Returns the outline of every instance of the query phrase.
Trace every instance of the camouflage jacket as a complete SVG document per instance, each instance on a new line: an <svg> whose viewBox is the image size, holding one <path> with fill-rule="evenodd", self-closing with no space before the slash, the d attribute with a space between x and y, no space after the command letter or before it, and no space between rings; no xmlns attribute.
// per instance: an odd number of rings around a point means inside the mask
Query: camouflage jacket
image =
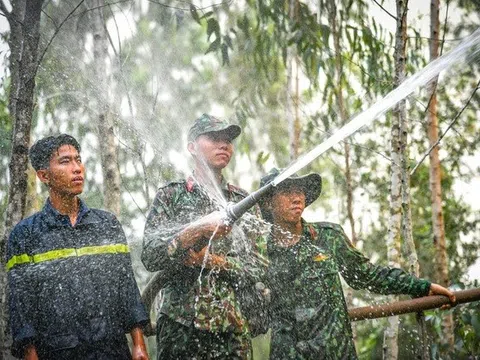
<svg viewBox="0 0 480 360"><path fill-rule="evenodd" d="M220 208L219 204L208 195L203 187L191 177L186 180L171 183L159 190L157 194L146 222L142 255L142 262L149 271L163 271L164 285L162 291L162 302L159 311L174 320L188 326L193 322L197 329L215 332L227 332L244 333L248 331L248 325L240 307L238 292L243 289L251 289L255 287L255 282L261 279L262 269L245 263L245 258L241 254L258 253L256 241L249 240L258 238L255 234L245 234L241 227L252 228L252 224L259 215L259 208L252 208L254 215L247 214L235 224L229 236L211 243L210 249L212 253L225 255L229 265L229 270L203 269L199 266L184 266L186 251L176 245L178 234L190 223ZM220 188L227 201L238 202L249 194L241 189L222 181ZM207 245L209 239L205 239L195 248L196 252ZM267 268L263 266L263 274Z"/></svg>
<svg viewBox="0 0 480 360"><path fill-rule="evenodd" d="M339 274L340 273L347 283L354 289L367 289L373 292L384 294L408 294L414 296L423 296L429 294L430 282L415 277L400 269L374 265L352 245L340 226L336 224L322 223L304 223L302 239L291 247L279 247L271 237L268 243L268 255L270 262L267 283L272 292L272 303L270 314L272 321L272 358L309 359L313 358L332 359L357 359L352 337L352 332Z"/></svg>

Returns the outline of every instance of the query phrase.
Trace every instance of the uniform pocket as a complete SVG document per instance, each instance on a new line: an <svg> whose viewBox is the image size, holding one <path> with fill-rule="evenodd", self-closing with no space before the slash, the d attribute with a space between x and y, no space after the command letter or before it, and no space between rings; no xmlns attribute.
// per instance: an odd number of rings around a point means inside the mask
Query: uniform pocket
<svg viewBox="0 0 480 360"><path fill-rule="evenodd" d="M309 268L309 272L308 277L313 278L323 277L324 278L338 273L339 269L338 270L338 265L336 261L328 255L322 254L320 253L312 256L311 264Z"/></svg>
<svg viewBox="0 0 480 360"><path fill-rule="evenodd" d="M110 334L113 329L109 329L108 325L108 321L103 317L97 317L89 320L90 324L91 340L94 341L99 341L104 339Z"/></svg>
<svg viewBox="0 0 480 360"><path fill-rule="evenodd" d="M44 342L48 351L52 351L66 349L74 348L79 345L79 340L77 336L73 334L55 334L47 337Z"/></svg>

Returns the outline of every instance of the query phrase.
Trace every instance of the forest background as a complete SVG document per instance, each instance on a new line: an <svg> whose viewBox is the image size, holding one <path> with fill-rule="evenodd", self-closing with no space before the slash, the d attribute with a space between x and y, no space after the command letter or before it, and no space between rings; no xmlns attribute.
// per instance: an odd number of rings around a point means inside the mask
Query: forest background
<svg viewBox="0 0 480 360"><path fill-rule="evenodd" d="M190 167L186 144L186 131L196 117L206 112L240 124L244 131L236 143L236 154L226 173L228 180L250 191L257 189L260 177L273 166L284 167L328 137L352 117L368 107L436 57L450 50L480 25L480 2L459 0L422 2L401 0L227 1L219 3L160 0L40 0L36 1L14 0L0 2L1 51L0 108L0 233L7 234L17 221L41 208L48 192L35 181L35 173L27 165L25 148L44 135L66 132L80 139L88 176L83 197L91 207L107 208L118 215L129 239L139 288L143 288L151 276L138 261L145 218L158 186L189 174ZM480 107L478 57L452 65L437 81L421 87L404 102L319 158L301 172L318 171L324 179L323 195L305 214L306 219L341 223L356 246L376 263L396 265L455 289L477 287L480 274L478 259L480 159L477 116ZM477 302L447 311L430 311L418 319L414 315L355 322L356 344L360 358L467 358L480 353L480 310ZM350 307L391 301L392 299L346 288ZM1 286L2 326L6 330L5 287ZM8 334L0 337L4 359L8 357ZM154 353L154 339L150 337L150 350ZM2 267L0 284L6 282Z"/></svg>

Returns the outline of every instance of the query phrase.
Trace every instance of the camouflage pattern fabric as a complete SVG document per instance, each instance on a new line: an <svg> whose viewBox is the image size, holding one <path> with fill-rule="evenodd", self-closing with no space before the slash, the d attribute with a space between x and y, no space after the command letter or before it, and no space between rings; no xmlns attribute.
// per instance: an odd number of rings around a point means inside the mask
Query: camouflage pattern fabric
<svg viewBox="0 0 480 360"><path fill-rule="evenodd" d="M242 244L250 249L241 248L241 252L258 253L257 244L251 240L241 242L237 239L245 234L235 226L230 234L225 239L213 241L209 250L214 254L225 254L230 270L208 269L201 270L200 266L192 267L184 265L186 252L176 244L178 234L191 222L218 209L218 204L210 198L203 188L190 177L187 181L174 182L159 190L147 219L142 256L142 260L148 271L162 271L166 282L162 290L162 302L159 311L188 329L193 325L196 330L217 333L227 333L237 338L241 348L243 348L244 339L249 338L249 325L241 309L239 298L245 297L245 292L250 293L257 281L261 280L262 271L243 264L240 256L236 253L235 248ZM236 202L244 198L248 194L240 189L222 181L221 188L226 200ZM198 251L208 244L209 239L205 239L194 249ZM247 235L247 239L255 239L259 236L253 232ZM257 217L259 213L258 207L252 210Z"/></svg>
<svg viewBox="0 0 480 360"><path fill-rule="evenodd" d="M354 289L367 289L373 292L384 294L408 294L416 297L428 295L430 282L415 277L400 269L374 265L358 251L354 248L339 225L330 223L304 223L303 235L299 242L289 247L277 246L271 236L268 240L268 254L270 262L268 274L268 285L272 292L272 305L270 311L272 334L271 359L356 359L357 357L352 337L352 332L339 274L340 273L347 283Z"/></svg>
<svg viewBox="0 0 480 360"><path fill-rule="evenodd" d="M251 358L250 339L249 334L240 335L228 332L214 332L198 330L195 326L185 326L171 319L165 315L160 315L157 324L157 359L181 360L190 359L213 359L238 360Z"/></svg>

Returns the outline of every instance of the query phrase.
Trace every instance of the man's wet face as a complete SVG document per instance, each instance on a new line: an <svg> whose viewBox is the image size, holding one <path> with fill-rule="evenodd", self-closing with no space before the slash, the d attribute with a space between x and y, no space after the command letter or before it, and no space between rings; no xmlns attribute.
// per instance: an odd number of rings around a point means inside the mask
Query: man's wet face
<svg viewBox="0 0 480 360"><path fill-rule="evenodd" d="M77 195L83 192L85 169L78 151L72 145L64 145L52 154L49 164L49 168L44 170L39 170L45 174L39 174L40 179L49 186L50 190L65 195Z"/></svg>
<svg viewBox="0 0 480 360"><path fill-rule="evenodd" d="M195 148L196 156L204 159L206 163L210 168L220 170L224 168L229 164L233 151L233 145L231 142L230 136L225 132L220 131L218 132L212 132L200 135L195 142Z"/></svg>
<svg viewBox="0 0 480 360"><path fill-rule="evenodd" d="M305 194L300 188L294 187L290 187L288 188L280 189L271 197L271 212L275 223L287 223L296 224L301 218L301 216L305 208Z"/></svg>

